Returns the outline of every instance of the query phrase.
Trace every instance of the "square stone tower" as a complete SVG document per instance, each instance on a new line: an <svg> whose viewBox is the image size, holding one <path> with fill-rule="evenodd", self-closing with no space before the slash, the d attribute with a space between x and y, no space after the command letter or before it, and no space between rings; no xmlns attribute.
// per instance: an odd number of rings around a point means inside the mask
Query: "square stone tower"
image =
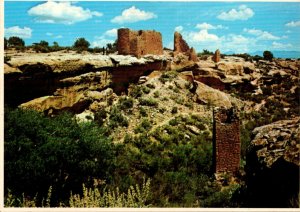
<svg viewBox="0 0 300 212"><path fill-rule="evenodd" d="M161 33L154 31L148 30L144 30L134 31L127 28L120 28L122 29L118 29L118 41L117 45L118 53L124 55L133 55L139 58L140 57L144 55L149 54L161 55L163 54L163 50L162 39Z"/></svg>
<svg viewBox="0 0 300 212"><path fill-rule="evenodd" d="M223 108L215 108L213 112L213 144L214 164L215 172L218 173L224 172L233 173L233 174L239 170L240 162L240 153L241 149L240 136L240 124L238 116L235 112L234 108L227 109Z"/></svg>

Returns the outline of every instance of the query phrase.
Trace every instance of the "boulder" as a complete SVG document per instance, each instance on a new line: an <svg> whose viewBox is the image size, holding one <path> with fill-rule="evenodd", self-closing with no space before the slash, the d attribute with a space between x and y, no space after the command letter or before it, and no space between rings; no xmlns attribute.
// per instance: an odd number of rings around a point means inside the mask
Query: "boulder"
<svg viewBox="0 0 300 212"><path fill-rule="evenodd" d="M194 101L204 104L207 104L211 106L221 107L222 106L226 108L228 108L232 107L232 103L231 103L229 95L216 89L210 87L200 82L195 81L196 85L196 89L194 99Z"/></svg>

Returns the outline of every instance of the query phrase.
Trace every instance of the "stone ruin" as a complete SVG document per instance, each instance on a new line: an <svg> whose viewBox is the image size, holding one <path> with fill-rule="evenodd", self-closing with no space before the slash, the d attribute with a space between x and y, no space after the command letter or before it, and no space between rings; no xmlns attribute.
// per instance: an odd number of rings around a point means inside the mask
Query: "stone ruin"
<svg viewBox="0 0 300 212"><path fill-rule="evenodd" d="M118 54L125 55L132 55L139 58L146 54L162 55L163 53L162 37L160 33L153 30L141 30L137 31L131 30L127 28L118 29L118 37L117 46ZM188 59L195 62L198 61L197 54L194 48L190 48L184 39L183 39L181 34L175 31L174 36L174 55L179 55L177 54L181 53L189 57Z"/></svg>
<svg viewBox="0 0 300 212"><path fill-rule="evenodd" d="M194 48L190 48L186 42L182 37L182 36L179 32L175 32L174 35L174 55L176 55L180 53L182 53L188 56L189 58L189 60L196 62L198 61L197 54Z"/></svg>
<svg viewBox="0 0 300 212"><path fill-rule="evenodd" d="M219 49L217 49L214 54L212 58L212 60L216 63L218 63L220 61L221 57Z"/></svg>
<svg viewBox="0 0 300 212"><path fill-rule="evenodd" d="M215 108L213 112L213 145L214 163L215 173L221 173L225 172L234 174L239 170L240 162L240 153L241 149L240 136L240 124L239 119L236 113L234 108L227 109L223 108Z"/></svg>
<svg viewBox="0 0 300 212"><path fill-rule="evenodd" d="M119 54L126 55L131 55L135 56L139 58L144 55L149 54L161 55L163 54L163 50L162 39L161 33L155 31L145 30L134 31L127 28L120 28L122 29L118 29L118 36L117 49Z"/></svg>

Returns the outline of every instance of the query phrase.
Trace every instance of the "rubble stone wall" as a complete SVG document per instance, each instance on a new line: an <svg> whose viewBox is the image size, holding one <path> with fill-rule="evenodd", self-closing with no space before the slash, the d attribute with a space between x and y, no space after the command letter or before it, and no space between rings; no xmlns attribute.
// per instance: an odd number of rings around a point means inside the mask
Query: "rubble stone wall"
<svg viewBox="0 0 300 212"><path fill-rule="evenodd" d="M135 31L125 28L126 29L123 28L118 30L118 44L117 42L118 53L124 55L133 55L137 57L140 57L144 55L149 54L161 55L163 54L163 50L162 39L161 33L154 31L147 30L145 31L143 30Z"/></svg>
<svg viewBox="0 0 300 212"><path fill-rule="evenodd" d="M239 119L232 108L228 110L224 108L216 108L214 111L214 117L213 115L214 123L214 137L213 141L214 147L214 160L215 172L218 173L223 172L234 173L239 170L240 158L240 151L241 151Z"/></svg>

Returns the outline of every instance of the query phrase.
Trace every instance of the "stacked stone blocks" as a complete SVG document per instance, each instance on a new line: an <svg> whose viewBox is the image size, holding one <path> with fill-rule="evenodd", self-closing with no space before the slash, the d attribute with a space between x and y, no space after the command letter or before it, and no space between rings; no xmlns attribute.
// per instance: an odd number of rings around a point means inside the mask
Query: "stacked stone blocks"
<svg viewBox="0 0 300 212"><path fill-rule="evenodd" d="M134 31L127 28L120 28L122 29L118 29L118 40L117 45L118 53L124 55L131 55L135 56L139 58L144 55L149 54L161 55L163 54L163 50L162 39L161 33L155 31L145 30Z"/></svg>
<svg viewBox="0 0 300 212"><path fill-rule="evenodd" d="M213 117L214 121L213 147L214 151L214 160L215 172L218 173L226 172L229 173L235 173L239 170L241 145L240 140L240 124L239 119L233 108L229 109L221 108L215 108Z"/></svg>

